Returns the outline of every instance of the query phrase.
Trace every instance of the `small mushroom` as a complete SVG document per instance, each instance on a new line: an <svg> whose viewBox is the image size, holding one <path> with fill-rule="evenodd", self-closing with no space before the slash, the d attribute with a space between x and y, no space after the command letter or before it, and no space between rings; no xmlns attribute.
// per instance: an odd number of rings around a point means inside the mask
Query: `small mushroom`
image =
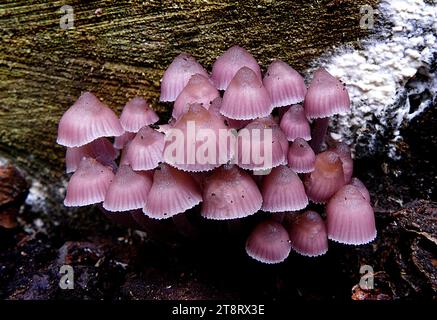
<svg viewBox="0 0 437 320"><path fill-rule="evenodd" d="M200 74L208 78L208 72L190 55L186 53L182 53L177 56L165 71L163 76L161 80L161 88L160 101L165 102L169 101L170 102L175 101L178 96L182 91L187 84L190 78L195 74Z"/></svg>
<svg viewBox="0 0 437 320"><path fill-rule="evenodd" d="M291 169L286 166L281 165L272 169L272 171L263 178L261 189L263 199L262 210L270 212L275 212L296 211L305 208L308 204L308 198L305 192L304 186L298 175Z"/></svg>
<svg viewBox="0 0 437 320"><path fill-rule="evenodd" d="M305 96L304 107L307 118L311 119L315 119L312 135L312 139L310 144L315 152L318 153L324 140L329 122L329 117L330 117L336 114L344 114L350 111L350 100L347 89L342 83L323 68L319 68L315 73Z"/></svg>
<svg viewBox="0 0 437 320"><path fill-rule="evenodd" d="M164 134L161 133L147 126L140 129L132 141L127 145L123 151L122 158L120 162L122 164L129 164L133 170L150 170L156 168L160 162L163 162Z"/></svg>
<svg viewBox="0 0 437 320"><path fill-rule="evenodd" d="M356 245L360 245L368 243L375 239L377 232L375 225L375 218L373 208L358 188L352 185L346 185L338 191L329 201L326 208L327 218L327 227L329 239L345 244Z"/></svg>
<svg viewBox="0 0 437 320"><path fill-rule="evenodd" d="M165 164L162 164L154 171L153 182L147 197L143 210L144 213L148 216L155 219L162 219L169 218L179 213L184 212L200 203L202 199L200 190L197 184L189 174L171 167Z"/></svg>
<svg viewBox="0 0 437 320"><path fill-rule="evenodd" d="M157 122L159 118L153 109L151 108L146 100L140 97L135 97L127 102L122 111L120 118L120 122L122 126L125 131L135 133L139 131L142 127L146 125L150 125Z"/></svg>
<svg viewBox="0 0 437 320"><path fill-rule="evenodd" d="M222 115L228 118L239 120L249 120L269 116L273 108L270 97L266 89L257 75L253 70L247 67L242 67L235 75L232 79L228 87L223 96L222 105L220 111Z"/></svg>
<svg viewBox="0 0 437 320"><path fill-rule="evenodd" d="M261 208L262 202L262 196L254 180L248 174L237 167L232 165L228 166L225 165L214 171L211 176L207 177L204 182L203 193L203 201L201 211L201 215L206 218L216 220L224 220L240 218L254 214Z"/></svg>
<svg viewBox="0 0 437 320"><path fill-rule="evenodd" d="M79 147L91 142L96 139L101 137L118 136L124 132L116 115L111 109L101 102L91 92L84 92L78 99L62 116L59 123L58 130L57 143L67 147Z"/></svg>
<svg viewBox="0 0 437 320"><path fill-rule="evenodd" d="M186 112L188 111L190 105L194 103L200 103L204 108L209 109L212 101L220 96L218 91L211 83L208 78L204 76L199 74L194 74L190 79L185 87L182 91L178 96L174 104L172 113L172 117L177 120Z"/></svg>
<svg viewBox="0 0 437 320"><path fill-rule="evenodd" d="M330 150L338 154L342 162L343 169L345 182L347 184L350 182L353 174L353 160L351 155L351 151L349 147L346 143L341 142L337 142L335 146L329 149Z"/></svg>
<svg viewBox="0 0 437 320"><path fill-rule="evenodd" d="M104 201L106 193L110 185L114 178L114 174L111 168L101 164L94 159L85 157L81 161L78 168L69 180L67 187L66 196L64 200L64 205L68 207L86 206L87 205L99 203Z"/></svg>
<svg viewBox="0 0 437 320"><path fill-rule="evenodd" d="M298 173L308 173L314 171L315 167L316 156L313 150L305 140L301 138L296 138L290 147L288 153L287 157L288 161L288 166Z"/></svg>
<svg viewBox="0 0 437 320"><path fill-rule="evenodd" d="M288 141L293 141L298 138L302 138L307 141L311 140L311 130L310 125L305 115L305 112L302 106L298 105L294 105L289 108L283 115L280 122L280 127L287 137Z"/></svg>
<svg viewBox="0 0 437 320"><path fill-rule="evenodd" d="M306 212L289 215L290 224L288 228L288 231L290 239L290 243L293 250L302 255L310 257L316 257L325 254L328 250L328 237L325 223L319 214L314 211L304 211Z"/></svg>
<svg viewBox="0 0 437 320"><path fill-rule="evenodd" d="M147 195L151 187L152 181L152 176L150 172L134 172L131 167L127 165L121 165L117 171L113 180L109 186L103 204L103 208L111 212L118 211L127 211L142 208L146 200Z"/></svg>
<svg viewBox="0 0 437 320"><path fill-rule="evenodd" d="M342 163L339 157L335 152L330 151L326 151L316 155L315 170L307 174L304 179L304 183L306 190L309 199L316 203L324 203L327 201L345 184Z"/></svg>
<svg viewBox="0 0 437 320"><path fill-rule="evenodd" d="M254 58L248 51L243 48L239 46L235 45L229 49L220 56L217 59L214 63L212 69L211 80L218 90L226 90L231 81L239 70L244 67L248 67L254 72L256 76L260 81L262 80L261 71L259 66L257 62Z"/></svg>
<svg viewBox="0 0 437 320"><path fill-rule="evenodd" d="M294 104L303 101L307 90L303 78L299 73L286 63L280 60L276 60L269 65L269 66L263 80L263 84L269 93L274 107L282 107Z"/></svg>
<svg viewBox="0 0 437 320"><path fill-rule="evenodd" d="M269 221L264 221L257 225L248 238L246 242L246 253L252 258L256 260L267 264L271 264L283 262L288 256L291 250L289 236L287 230L279 223L271 220Z"/></svg>

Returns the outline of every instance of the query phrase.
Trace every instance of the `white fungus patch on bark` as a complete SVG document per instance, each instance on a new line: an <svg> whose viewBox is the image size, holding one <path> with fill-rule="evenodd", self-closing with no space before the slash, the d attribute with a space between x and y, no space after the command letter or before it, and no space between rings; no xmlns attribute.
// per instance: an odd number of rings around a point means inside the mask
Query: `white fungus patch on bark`
<svg viewBox="0 0 437 320"><path fill-rule="evenodd" d="M433 97L422 103L417 110L411 112L405 84L415 75L420 68L428 68L437 54L437 4L420 0L383 0L375 11L375 29L379 19L384 19L384 27L377 31L375 36L363 41L361 48L355 49L345 46L339 48L332 54L325 56L314 62L314 68L322 65L332 74L347 84L352 106L352 112L345 116L339 116L335 122L334 136L354 145L358 141L366 144L370 153L385 151L392 158L398 158L396 144L402 139L399 130L404 121L408 121L417 116L427 108L431 106ZM435 75L431 75L431 80L423 84L418 83L417 91L426 86L435 97L437 89L437 83ZM388 138L386 150L377 150L381 137ZM387 24L391 25L387 30Z"/></svg>

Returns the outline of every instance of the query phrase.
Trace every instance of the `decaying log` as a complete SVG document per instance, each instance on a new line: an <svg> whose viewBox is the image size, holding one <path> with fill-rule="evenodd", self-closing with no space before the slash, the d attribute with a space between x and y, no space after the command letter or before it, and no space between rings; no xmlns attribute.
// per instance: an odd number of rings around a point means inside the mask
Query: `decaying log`
<svg viewBox="0 0 437 320"><path fill-rule="evenodd" d="M361 5L376 5L377 0L319 1L246 1L242 2L209 0L201 1L112 1L67 1L74 13L74 28L65 30L60 27L60 20L66 13L59 10L67 2L31 1L12 1L0 5L0 26L2 41L0 52L0 153L13 158L33 175L51 182L58 181L63 173L64 148L55 145L57 122L64 111L85 90L92 91L113 108L119 110L130 96L141 95L151 100L155 109L163 115L168 106L157 102L160 79L165 68L176 55L183 51L191 52L203 65L209 66L218 55L233 44L240 44L252 52L264 68L274 58L284 59L302 72L310 61L334 46L347 43L354 45L361 38L368 35L369 30L360 29Z"/></svg>

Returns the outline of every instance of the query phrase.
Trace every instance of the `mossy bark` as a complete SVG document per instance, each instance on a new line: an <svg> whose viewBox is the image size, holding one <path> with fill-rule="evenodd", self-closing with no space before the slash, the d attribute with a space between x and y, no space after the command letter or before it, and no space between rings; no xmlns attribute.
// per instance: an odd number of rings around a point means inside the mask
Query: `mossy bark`
<svg viewBox="0 0 437 320"><path fill-rule="evenodd" d="M360 38L367 36L369 31L360 28L360 7L364 4L375 6L377 1L334 0L322 1L219 1L208 0L202 1L93 1L84 3L72 0L67 2L61 1L11 1L0 5L0 25L2 41L0 52L0 153L13 158L33 175L55 183L63 174L64 148L55 144L57 123L62 114L84 90L93 92L112 108L119 110L130 97L140 95L148 98L159 113L165 116L168 105L158 103L159 81L165 68L177 54L183 51L189 52L206 66L210 66L216 57L233 44L240 44L249 50L264 67L274 58L283 59L299 70L304 70L311 60L337 45L348 43L355 45ZM64 14L59 9L67 3L74 11L74 28L65 30L60 27L60 19Z"/></svg>

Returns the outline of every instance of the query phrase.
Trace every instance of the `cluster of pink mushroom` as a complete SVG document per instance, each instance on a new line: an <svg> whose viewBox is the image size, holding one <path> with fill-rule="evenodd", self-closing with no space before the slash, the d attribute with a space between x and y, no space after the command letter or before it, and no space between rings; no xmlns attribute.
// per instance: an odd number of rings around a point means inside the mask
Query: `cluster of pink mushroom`
<svg viewBox="0 0 437 320"><path fill-rule="evenodd" d="M328 251L328 239L348 245L359 245L369 243L376 237L375 218L368 191L362 182L353 175L353 162L350 149L345 143L331 140L326 145L325 138L330 117L350 111L350 101L346 86L323 68L317 69L307 89L302 76L285 62L277 60L271 63L263 77L260 67L252 55L240 46L233 46L216 59L210 73L188 54L183 53L174 59L162 76L160 101L173 102L172 119L167 124L158 124L159 118L144 98L136 97L128 101L119 117L90 92L83 93L60 119L57 143L67 147L66 162L67 173L73 173L68 183L64 204L71 207L100 204L107 214L131 216L140 226L147 221L180 217L198 205L202 218L217 220L241 219L259 213L263 221L254 228L246 242L246 251L249 256L263 263L280 263L289 256L291 249L302 255L312 257L323 255ZM191 139L188 133L191 123L195 124L195 134L206 128L210 135L219 135L222 131L229 132L224 150L214 138L214 152L208 151L210 161L201 161L192 155L204 150L205 139ZM242 148L249 145L249 153L257 152L270 161L246 161ZM269 148L255 147L253 140L256 132L262 142L268 141ZM179 162L171 157L177 150L186 150ZM172 140L173 129L183 133L180 141Z"/></svg>

